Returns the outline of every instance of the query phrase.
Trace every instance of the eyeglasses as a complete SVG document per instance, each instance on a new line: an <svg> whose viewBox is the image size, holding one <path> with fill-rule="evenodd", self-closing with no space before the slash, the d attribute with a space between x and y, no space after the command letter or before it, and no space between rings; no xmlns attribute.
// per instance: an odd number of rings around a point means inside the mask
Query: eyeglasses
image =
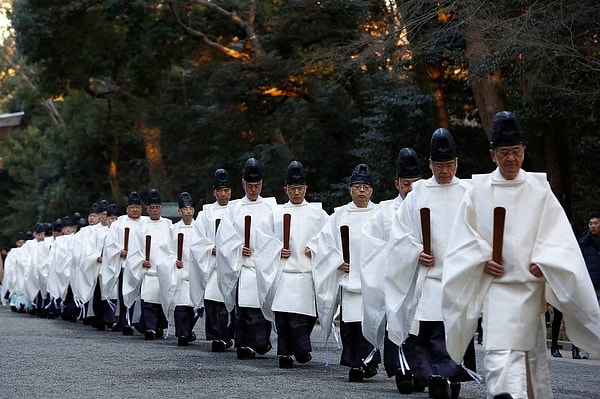
<svg viewBox="0 0 600 399"><path fill-rule="evenodd" d="M304 185L288 185L287 187L288 191L294 192L301 192L306 189L306 186Z"/></svg>
<svg viewBox="0 0 600 399"><path fill-rule="evenodd" d="M353 190L360 191L367 191L371 189L372 188L370 185L366 184L355 184L351 185L351 187Z"/></svg>
<svg viewBox="0 0 600 399"><path fill-rule="evenodd" d="M500 157L503 158L507 158L512 155L512 156L519 157L523 155L525 150L524 146L519 148L508 149L504 149L496 150L496 154Z"/></svg>

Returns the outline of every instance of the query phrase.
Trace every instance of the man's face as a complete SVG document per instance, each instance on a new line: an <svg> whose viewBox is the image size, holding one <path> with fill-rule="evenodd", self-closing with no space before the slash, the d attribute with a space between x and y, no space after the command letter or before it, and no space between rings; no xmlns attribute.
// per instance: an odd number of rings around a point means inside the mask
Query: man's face
<svg viewBox="0 0 600 399"><path fill-rule="evenodd" d="M151 220L159 220L162 212L162 205L158 204L155 204L147 206L148 217L149 216Z"/></svg>
<svg viewBox="0 0 600 399"><path fill-rule="evenodd" d="M419 179L421 178L418 177L414 178L399 178L394 180L394 184L399 193L402 198L406 198L407 194L411 191L412 191L412 184L416 181L421 180Z"/></svg>
<svg viewBox="0 0 600 399"><path fill-rule="evenodd" d="M110 226L111 224L118 219L118 217L113 215L114 216L107 216L106 220L107 222L107 226L111 227Z"/></svg>
<svg viewBox="0 0 600 399"><path fill-rule="evenodd" d="M107 213L105 210L104 212L100 212L98 215L99 219L99 222L104 226L106 226L108 224L107 219Z"/></svg>
<svg viewBox="0 0 600 399"><path fill-rule="evenodd" d="M96 213L90 213L88 216L87 220L89 225L94 225L98 223L100 219L100 215Z"/></svg>
<svg viewBox="0 0 600 399"><path fill-rule="evenodd" d="M349 189L350 194L353 201L357 207L362 208L366 208L372 195L373 191L372 187L368 184L359 183L355 184L352 184Z"/></svg>
<svg viewBox="0 0 600 399"><path fill-rule="evenodd" d="M250 201L254 201L257 199L261 192L262 188L262 180L259 182L250 182L242 181L242 186L246 195Z"/></svg>
<svg viewBox="0 0 600 399"><path fill-rule="evenodd" d="M231 189L229 188L215 188L217 189L213 189L213 194L216 200L220 206L224 206L227 205L230 199L231 195Z"/></svg>
<svg viewBox="0 0 600 399"><path fill-rule="evenodd" d="M591 218L588 222L588 227L591 234L596 235L600 235L600 218Z"/></svg>
<svg viewBox="0 0 600 399"><path fill-rule="evenodd" d="M283 188L288 197L289 201L293 204L301 204L304 200L307 190L307 185L288 185Z"/></svg>
<svg viewBox="0 0 600 399"><path fill-rule="evenodd" d="M188 221L192 220L195 212L195 208L192 206L183 206L185 207L181 207L178 209L181 216L184 221Z"/></svg>
<svg viewBox="0 0 600 399"><path fill-rule="evenodd" d="M455 176L457 168L458 159L454 158L453 160L440 162L436 161L429 160L429 167L434 177L438 184L449 184Z"/></svg>
<svg viewBox="0 0 600 399"><path fill-rule="evenodd" d="M127 216L133 219L139 219L141 215L142 211L142 206L140 205L128 205L126 209Z"/></svg>
<svg viewBox="0 0 600 399"><path fill-rule="evenodd" d="M39 242L44 241L45 237L45 233L43 232L37 233L39 232L35 232L34 235L35 240Z"/></svg>
<svg viewBox="0 0 600 399"><path fill-rule="evenodd" d="M525 149L525 145L517 145L513 146L500 146L490 150L490 155L493 161L498 167L503 177L508 180L513 180L517 175L522 165L524 159Z"/></svg>

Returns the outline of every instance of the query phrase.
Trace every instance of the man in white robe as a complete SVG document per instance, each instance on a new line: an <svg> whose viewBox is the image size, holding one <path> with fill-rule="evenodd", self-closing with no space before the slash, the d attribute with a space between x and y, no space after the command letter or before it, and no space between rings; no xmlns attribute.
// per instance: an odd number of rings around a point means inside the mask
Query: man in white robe
<svg viewBox="0 0 600 399"><path fill-rule="evenodd" d="M307 188L304 168L300 162L294 160L287 166L284 190L289 200L286 204L276 207L271 215L264 219L257 228L256 268L258 285L259 300L263 313L267 319L275 323L278 339L277 353L279 357L279 368L292 368L294 359L303 365L312 359L310 335L316 322L315 294L312 273L311 251L307 247L308 241L317 235L328 219L328 215L322 208L321 203L308 203L305 199ZM289 238L288 247L284 248L284 214L290 215Z"/></svg>
<svg viewBox="0 0 600 399"><path fill-rule="evenodd" d="M428 386L429 397L442 399L457 398L460 390L460 381L470 380L469 375L463 372L459 365L463 361L453 362L445 348L445 335L442 314L442 276L445 269L445 252L456 210L468 186L468 182L455 177L458 164L456 145L449 131L440 127L431 136L429 166L433 174L431 178L414 183L412 190L400 207L392 224L389 258L385 281L386 299L388 307L388 329L390 340L402 346L412 372L408 373L403 385L408 393L411 381L417 387ZM421 210L428 209L430 237L428 243L424 242ZM470 370L475 370L474 346L464 360ZM430 249L425 249L425 244L430 245Z"/></svg>
<svg viewBox="0 0 600 399"><path fill-rule="evenodd" d="M213 178L213 194L216 202L204 205L202 211L198 214L194 228L192 247L192 255L194 259L190 276L190 283L194 288L191 293L193 303L196 308L204 307L205 327L205 339L211 341L211 351L216 352L224 352L233 345L235 325L235 309L228 311L225 305L224 300L217 283L217 253L215 243L218 226L223 218L228 206L231 195L231 187L228 172L221 168L215 171ZM211 243L210 248L210 253L206 253L205 245L207 240Z"/></svg>
<svg viewBox="0 0 600 399"><path fill-rule="evenodd" d="M78 256L73 262L72 279L72 287L74 295L77 300L85 305L86 312L84 321L95 326L95 313L90 300L92 299L100 267L97 258L101 255L102 247L98 247L97 238L97 231L100 226L100 205L94 202L90 207L87 219L88 225L80 229L77 235L77 243L80 248Z"/></svg>
<svg viewBox="0 0 600 399"><path fill-rule="evenodd" d="M217 275L219 288L228 311L236 310L235 333L235 343L238 360L254 359L257 353L262 355L268 352L272 347L270 340L271 324L263 315L259 305L255 265L255 253L256 227L262 220L270 215L276 205L275 198L264 198L260 195L262 188L262 173L258 162L255 158L251 158L246 161L242 175L242 186L246 195L240 200L231 201L219 226L216 239L217 255ZM249 242L246 243L246 231L249 232ZM250 222L248 230L246 219Z"/></svg>
<svg viewBox="0 0 600 399"><path fill-rule="evenodd" d="M313 274L315 285L319 321L327 343L332 330L332 324L340 303L341 307L340 329L342 344L342 352L340 364L350 367L349 374L349 382L361 382L376 375L380 357L379 351L362 335L363 310L361 284L360 246L363 237L362 229L365 224L377 211L377 206L370 201L373 192L371 171L367 164L359 164L354 169L350 179L349 191L352 201L346 205L336 208L319 234L309 245L314 254L314 267ZM342 226L348 226L349 238L349 259L344 259L340 228Z"/></svg>
<svg viewBox="0 0 600 399"><path fill-rule="evenodd" d="M175 335L178 339L178 346L188 346L190 342L194 341L196 337L193 330L198 318L198 314L195 310L194 305L192 302L190 289L191 247L192 234L194 225L194 219L195 209L192 197L188 192L183 192L179 195L178 202L178 211L182 218L172 226L173 232L172 250L177 256L174 267L176 268L176 285L173 302L174 308L174 313ZM183 241L178 240L179 234L182 234Z"/></svg>
<svg viewBox="0 0 600 399"><path fill-rule="evenodd" d="M147 219L147 216L142 216L142 204L140 196L137 192L133 191L128 196L128 204L126 210L126 215L121 216L111 224L105 240L101 271L101 291L103 300L109 300L118 299L118 323L113 327L113 331L122 331L122 334L128 336L133 335L133 328L131 323L133 312L133 306L129 309L125 306L122 295L123 275L123 269L128 255L130 238L139 227L141 221Z"/></svg>
<svg viewBox="0 0 600 399"><path fill-rule="evenodd" d="M62 234L56 238L50 252L50 268L48 280L48 290L51 296L56 300L61 299L60 310L60 315L63 320L67 320L72 322L76 322L80 314L80 310L75 301L71 287L70 288L73 257L75 252L74 245L74 237L77 227L70 216L66 216L62 218Z"/></svg>
<svg viewBox="0 0 600 399"><path fill-rule="evenodd" d="M546 329L544 316L546 301L563 312L566 330L571 341L584 349L598 352L600 348L600 311L586 267L571 227L563 209L552 192L544 173L530 173L521 169L525 153L525 141L516 115L505 111L497 114L493 120L490 156L498 167L493 173L473 176L472 183L461 204L449 239L443 281L443 315L446 328L447 350L455 361L459 361L476 328L478 318L483 312L484 360L488 397L539 398L552 398L546 347ZM492 261L494 214L495 207L505 207L505 218L500 259Z"/></svg>
<svg viewBox="0 0 600 399"><path fill-rule="evenodd" d="M167 316L171 311L172 302L177 282L176 254L173 250L173 233L171 220L161 216L162 210L162 201L160 195L156 189L151 189L148 193L147 208L148 218L143 220L130 238L130 247L126 260L123 275L123 300L126 307L130 308L140 298L141 313L137 329L144 334L146 340L154 340L158 338L163 338L164 331L168 326Z"/></svg>
<svg viewBox="0 0 600 399"><path fill-rule="evenodd" d="M379 210L363 227L363 238L360 250L361 282L363 297L363 321L362 325L364 337L377 348L383 348L384 352L383 362L388 377L396 376L397 383L402 376L398 345L389 340L387 333L387 328L384 287L384 278L389 256L389 243L392 222L396 212L412 188L412 184L420 179L419 162L416 152L410 148L402 148L398 155L396 175L393 182L398 192L397 198L379 202L378 206Z"/></svg>
<svg viewBox="0 0 600 399"><path fill-rule="evenodd" d="M44 223L44 240L39 245L37 259L35 264L40 294L38 298L38 303L40 307L40 311L39 315L44 318L48 317L53 306L52 302L47 290L47 284L49 269L49 264L50 258L49 258L51 246L54 241L53 232L53 228L51 223Z"/></svg>

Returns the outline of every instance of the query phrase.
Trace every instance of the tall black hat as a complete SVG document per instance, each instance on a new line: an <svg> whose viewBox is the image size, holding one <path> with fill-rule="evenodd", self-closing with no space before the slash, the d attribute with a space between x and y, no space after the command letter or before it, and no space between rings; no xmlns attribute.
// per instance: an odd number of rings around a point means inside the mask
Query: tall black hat
<svg viewBox="0 0 600 399"><path fill-rule="evenodd" d="M76 211L76 212L73 213L72 218L73 224L76 225L79 219L83 218L82 217L81 213Z"/></svg>
<svg viewBox="0 0 600 399"><path fill-rule="evenodd" d="M106 200L104 199L99 202L99 211L102 212L106 212L109 205L109 202Z"/></svg>
<svg viewBox="0 0 600 399"><path fill-rule="evenodd" d="M512 146L526 143L522 129L517 115L509 111L502 111L495 114L492 124L492 129L490 145L491 148L495 148L499 146Z"/></svg>
<svg viewBox="0 0 600 399"><path fill-rule="evenodd" d="M37 222L35 225L34 232L37 234L44 233L46 228L45 224L41 222Z"/></svg>
<svg viewBox="0 0 600 399"><path fill-rule="evenodd" d="M216 170L214 174L213 185L213 189L222 188L230 188L231 186L230 184L228 172L224 169L221 168Z"/></svg>
<svg viewBox="0 0 600 399"><path fill-rule="evenodd" d="M191 195L187 192L183 192L179 195L178 202L178 207L181 208L188 206L193 207L194 205L193 199L192 199Z"/></svg>
<svg viewBox="0 0 600 399"><path fill-rule="evenodd" d="M66 227L70 226L74 226L76 224L70 216L66 216L62 218L63 224L63 228Z"/></svg>
<svg viewBox="0 0 600 399"><path fill-rule="evenodd" d="M26 240L30 240L34 239L33 233L31 231L27 231L25 234L25 238Z"/></svg>
<svg viewBox="0 0 600 399"><path fill-rule="evenodd" d="M150 189L148 193L148 196L147 205L161 205L162 203L160 195L157 189Z"/></svg>
<svg viewBox="0 0 600 399"><path fill-rule="evenodd" d="M48 237L52 236L53 230L52 224L47 222L43 224L45 224L45 236Z"/></svg>
<svg viewBox="0 0 600 399"><path fill-rule="evenodd" d="M21 231L17 233L17 241L25 240L26 238L26 236L24 232Z"/></svg>
<svg viewBox="0 0 600 399"><path fill-rule="evenodd" d="M61 218L57 218L54 223L54 231L57 232L61 232L64 225L63 221Z"/></svg>
<svg viewBox="0 0 600 399"><path fill-rule="evenodd" d="M141 198L139 194L135 191L133 191L129 194L128 199L128 205L142 205Z"/></svg>
<svg viewBox="0 0 600 399"><path fill-rule="evenodd" d="M419 162L417 154L412 148L402 148L399 153L397 163L397 178L416 178L420 177L419 165L418 164Z"/></svg>
<svg viewBox="0 0 600 399"><path fill-rule="evenodd" d="M100 213L100 207L98 203L94 203L90 206L89 213L92 214L96 214Z"/></svg>
<svg viewBox="0 0 600 399"><path fill-rule="evenodd" d="M82 228L88 226L88 223L86 219L84 218L80 218L77 222L76 226L78 231Z"/></svg>
<svg viewBox="0 0 600 399"><path fill-rule="evenodd" d="M288 185L302 185L306 184L306 180L305 171L303 165L299 161L293 160L295 161L290 162L286 169L285 184Z"/></svg>
<svg viewBox="0 0 600 399"><path fill-rule="evenodd" d="M354 169L351 176L350 181L350 185L355 184L367 184L372 186L372 176L370 168L367 164L362 163L357 165Z"/></svg>
<svg viewBox="0 0 600 399"><path fill-rule="evenodd" d="M107 210L107 215L108 217L113 216L118 216L117 211L117 205L113 203L112 203L108 205Z"/></svg>
<svg viewBox="0 0 600 399"><path fill-rule="evenodd" d="M242 177L244 181L249 182L260 182L263 178L260 167L259 162L254 158L249 158L246 162L243 170Z"/></svg>
<svg viewBox="0 0 600 399"><path fill-rule="evenodd" d="M443 128L437 128L434 132L431 138L430 147L430 158L432 161L443 162L452 160L457 157L457 148L454 140L449 131Z"/></svg>

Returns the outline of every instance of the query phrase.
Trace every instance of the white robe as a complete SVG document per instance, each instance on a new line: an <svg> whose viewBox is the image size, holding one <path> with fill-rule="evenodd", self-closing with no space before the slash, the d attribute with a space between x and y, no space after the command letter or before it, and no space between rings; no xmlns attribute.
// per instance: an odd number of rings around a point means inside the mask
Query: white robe
<svg viewBox="0 0 600 399"><path fill-rule="evenodd" d="M74 234L69 234L56 237L50 252L50 267L47 286L48 291L53 298L59 298L65 300L70 282L70 277L72 269L73 253Z"/></svg>
<svg viewBox="0 0 600 399"><path fill-rule="evenodd" d="M410 333L418 334L418 321L442 321L442 291L441 283L445 260L445 254L449 236L456 213L469 182L455 177L449 184L440 184L433 178L417 181L397 212L392 225L390 242L389 261L386 271L385 286L389 339L397 345L401 345ZM419 265L418 258L423 249L423 242L420 212L421 208L430 208L431 249L435 264L432 268Z"/></svg>
<svg viewBox="0 0 600 399"><path fill-rule="evenodd" d="M403 199L399 194L395 199L382 201L378 205L379 211L366 222L363 228L363 237L360 249L361 281L363 300L363 318L362 329L364 337L377 348L383 348L386 328L384 278L389 256L388 242L389 244L392 220Z"/></svg>
<svg viewBox="0 0 600 399"><path fill-rule="evenodd" d="M566 332L573 343L589 352L600 354L600 311L586 266L569 222L560 204L552 192L544 174L520 171L516 179L507 182L497 170L490 174L472 176L473 187L466 194L462 202L450 237L443 278L443 314L446 330L447 351L455 361L459 361L471 339L482 311L487 322L487 332L484 324L484 349L489 350L507 350L535 351L537 329L544 299L563 312ZM502 277L496 278L484 272L484 263L492 257L493 208L499 206L506 207L506 216L502 257L505 273ZM536 278L528 271L531 263L538 264L543 273L543 278ZM496 303L505 290L513 291L509 300Z"/></svg>
<svg viewBox="0 0 600 399"><path fill-rule="evenodd" d="M305 201L301 204L295 205L290 202L276 207L271 215L263 220L257 228L256 251L255 258L260 308L267 320L274 321L274 312L284 312L316 316L315 294L312 273L312 261L304 252L309 240L317 235L328 219L328 215L322 208L321 203L309 203ZM283 214L291 214L289 247L291 255L288 259L281 258L281 251L283 247Z"/></svg>
<svg viewBox="0 0 600 399"><path fill-rule="evenodd" d="M175 264L176 256L172 246L173 240L172 222L168 219L162 217L158 220L144 219L130 237L128 254L123 274L123 299L125 307L130 308L139 297L147 303L161 304L165 315L169 316L177 283L177 277ZM150 268L145 268L141 265L146 258L146 236L151 236L149 259L151 264Z"/></svg>
<svg viewBox="0 0 600 399"><path fill-rule="evenodd" d="M73 268L72 277L72 286L74 297L83 303L86 303L92 299L97 281L101 268L101 264L96 261L102 255L104 238L109 228L98 223L98 224L84 227L77 233L79 242L81 246L78 259L76 261L77 266Z"/></svg>
<svg viewBox="0 0 600 399"><path fill-rule="evenodd" d="M54 237L50 236L51 237L45 237L44 241L39 243L37 258L35 265L38 278L38 284L41 295L45 298L47 294L47 286L49 270L50 254L51 247L54 242Z"/></svg>
<svg viewBox="0 0 600 399"><path fill-rule="evenodd" d="M336 208L318 235L308 244L313 252L314 267L313 272L317 304L317 312L326 342L332 331L332 323L340 303L340 287L342 287L341 301L342 305L342 321L347 322L362 322L363 315L362 306L360 251L361 242L363 238L362 229L367 220L377 212L377 206L370 201L366 208L359 208L351 201L349 204ZM338 268L343 262L340 229L341 225L348 225L350 238L350 273L341 272Z"/></svg>
<svg viewBox="0 0 600 399"><path fill-rule="evenodd" d="M215 202L211 204L206 204L198 215L196 221L199 225L195 231L193 247L192 252L198 269L192 271L191 280L195 288L192 295L192 299L196 307L203 307L203 303L204 299L223 303L224 299L218 287L216 266L217 256L212 254L212 249L215 245L216 233L216 219L222 220L228 205L222 206Z"/></svg>
<svg viewBox="0 0 600 399"><path fill-rule="evenodd" d="M101 292L103 300L114 299L118 299L118 279L126 260L120 257L121 252L124 248L125 228L130 228L130 234L129 242L131 242L131 237L139 226L140 222L148 218L147 216L142 216L138 219L132 219L126 215L122 215L115 221L111 225L105 238L103 258L101 270Z"/></svg>
<svg viewBox="0 0 600 399"><path fill-rule="evenodd" d="M238 305L242 307L259 308L258 292L255 267L254 252L251 257L242 256L242 248L244 244L245 215L251 215L250 249L254 251L256 239L255 228L262 220L271 214L276 202L274 198L264 198L259 196L256 201L250 201L247 197L237 200L231 201L219 226L216 239L217 253L217 275L219 288L227 310L232 311L236 304L236 286L237 290Z"/></svg>
<svg viewBox="0 0 600 399"><path fill-rule="evenodd" d="M182 257L183 267L178 269L175 265L176 279L176 286L174 294L173 303L174 306L193 306L190 294L190 278L191 256L190 247L191 245L192 233L194 226L194 222L188 225L184 224L183 219L172 225L173 233L172 250L177 256L178 246L178 234L182 232L184 239L183 238Z"/></svg>
<svg viewBox="0 0 600 399"><path fill-rule="evenodd" d="M21 250L22 255L20 258L20 273L22 276L22 280L18 288L18 289L24 296L27 301L34 301L39 293L39 285L36 264L38 256L39 246L39 242L35 239L26 241Z"/></svg>

